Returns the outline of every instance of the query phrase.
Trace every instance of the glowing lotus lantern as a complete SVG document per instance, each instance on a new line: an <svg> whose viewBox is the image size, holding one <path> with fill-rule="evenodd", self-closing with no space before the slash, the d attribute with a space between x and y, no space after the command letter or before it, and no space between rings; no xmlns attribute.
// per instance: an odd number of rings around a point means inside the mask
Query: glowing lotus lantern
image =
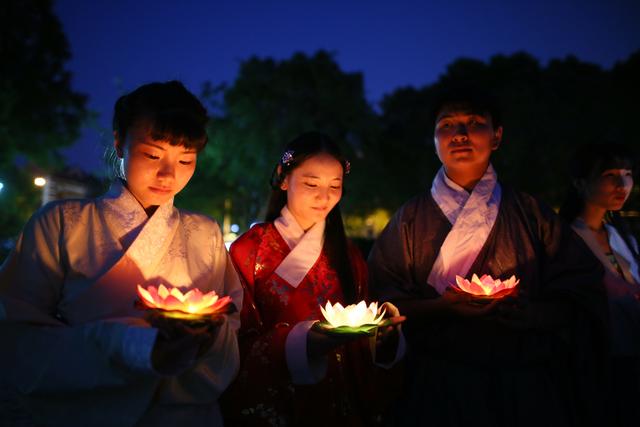
<svg viewBox="0 0 640 427"><path fill-rule="evenodd" d="M159 311L168 317L191 319L210 317L228 312L231 297L227 296L220 298L214 290L204 294L198 289L193 289L183 294L178 288L174 287L168 288L161 284L158 288L150 285L146 290L138 284L137 289L141 301L145 308Z"/></svg>
<svg viewBox="0 0 640 427"><path fill-rule="evenodd" d="M501 298L513 292L519 281L513 274L508 280L493 279L490 275L484 275L479 277L475 274L473 274L471 281L456 275L456 280L457 288L460 290L476 296L495 299L496 298Z"/></svg>
<svg viewBox="0 0 640 427"><path fill-rule="evenodd" d="M321 311L327 322L319 322L317 327L326 332L342 334L364 334L371 335L380 324L386 311L378 312L378 302L372 302L368 307L364 301L344 307L339 303L332 305L329 300L324 307L320 306Z"/></svg>

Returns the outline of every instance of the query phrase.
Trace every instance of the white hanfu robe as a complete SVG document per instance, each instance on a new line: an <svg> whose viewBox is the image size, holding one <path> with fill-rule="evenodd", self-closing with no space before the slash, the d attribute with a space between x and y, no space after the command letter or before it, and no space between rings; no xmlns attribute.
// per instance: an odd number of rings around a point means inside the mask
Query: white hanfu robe
<svg viewBox="0 0 640 427"><path fill-rule="evenodd" d="M95 199L62 201L48 204L30 219L19 238L15 248L0 270L0 382L40 426L102 426L173 425L177 422L188 426L221 425L217 399L236 374L239 362L237 340L238 314L229 315L219 330L214 343L207 353L173 376L162 376L152 370L150 358L157 331L142 319L143 313L135 308L136 285L167 285L211 291L230 296L239 311L242 303L242 290L236 273L229 259L218 224L208 217L174 208L173 200L161 205L150 218L135 198L120 182L116 182L105 196ZM2 396L0 392L0 415L2 410Z"/></svg>

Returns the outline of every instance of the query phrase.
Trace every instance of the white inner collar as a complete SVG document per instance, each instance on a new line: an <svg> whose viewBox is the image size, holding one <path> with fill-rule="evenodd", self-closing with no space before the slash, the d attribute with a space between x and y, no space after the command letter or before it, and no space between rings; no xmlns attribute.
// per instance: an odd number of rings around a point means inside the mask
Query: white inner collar
<svg viewBox="0 0 640 427"><path fill-rule="evenodd" d="M324 240L325 221L318 222L305 232L295 219L295 218L285 205L281 211L281 216L274 221L274 225L291 250L274 272L277 274L293 287L297 287L304 278L310 269L314 266L322 251Z"/></svg>

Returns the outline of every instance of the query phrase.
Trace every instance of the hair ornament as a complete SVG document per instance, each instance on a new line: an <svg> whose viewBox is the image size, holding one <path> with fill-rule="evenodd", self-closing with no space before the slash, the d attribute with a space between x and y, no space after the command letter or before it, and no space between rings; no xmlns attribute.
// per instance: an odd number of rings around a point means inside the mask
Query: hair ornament
<svg viewBox="0 0 640 427"><path fill-rule="evenodd" d="M349 174L351 170L351 163L347 160L345 160L344 165L344 172L345 174Z"/></svg>
<svg viewBox="0 0 640 427"><path fill-rule="evenodd" d="M294 151L292 150L288 150L284 152L281 159L281 164L288 166L290 166L289 165L293 159Z"/></svg>

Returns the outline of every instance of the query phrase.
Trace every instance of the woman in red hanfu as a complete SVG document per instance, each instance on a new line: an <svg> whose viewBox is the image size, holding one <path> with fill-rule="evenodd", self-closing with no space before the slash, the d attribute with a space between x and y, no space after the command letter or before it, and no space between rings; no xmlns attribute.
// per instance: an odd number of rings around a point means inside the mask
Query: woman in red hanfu
<svg viewBox="0 0 640 427"><path fill-rule="evenodd" d="M349 172L349 165L335 144L325 135L313 132L301 135L288 145L272 176L272 191L265 223L255 225L232 245L230 253L244 287L246 301L241 312L241 369L236 381L225 395L223 409L226 425L370 425L382 422L385 401L390 401L390 380L396 377L392 371L379 370L374 363L369 339L354 335L338 336L323 333L312 326L321 318L320 306L330 303L352 304L368 298L366 264L358 248L346 239L338 203L342 195L344 175ZM379 331L376 341L376 363L387 368L395 364L405 351L397 325L403 319L393 305L387 305L386 311L394 326Z"/></svg>

